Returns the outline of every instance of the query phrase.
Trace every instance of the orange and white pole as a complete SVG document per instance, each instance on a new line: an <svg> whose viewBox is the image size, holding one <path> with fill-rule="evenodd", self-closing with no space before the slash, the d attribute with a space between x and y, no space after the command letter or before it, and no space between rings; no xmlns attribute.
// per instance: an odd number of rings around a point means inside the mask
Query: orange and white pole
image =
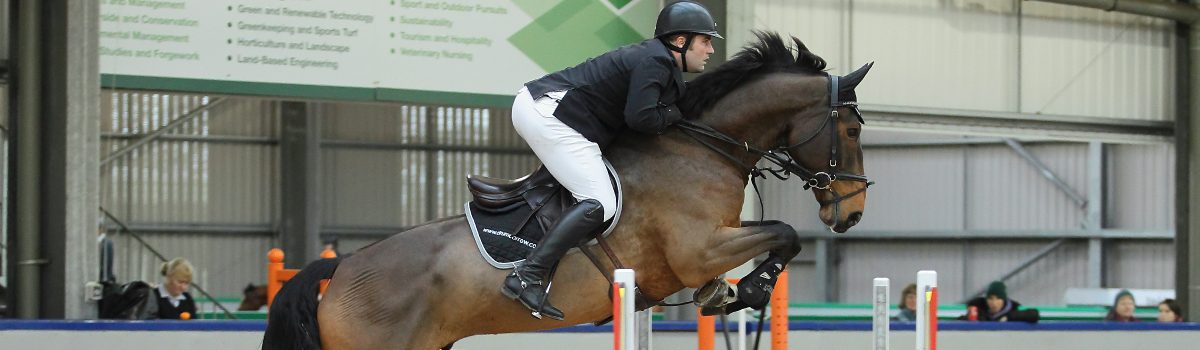
<svg viewBox="0 0 1200 350"><path fill-rule="evenodd" d="M784 350L788 349L788 325L789 321L788 310L788 279L788 271L785 267L777 278L771 298L770 306L771 314L771 350Z"/></svg>
<svg viewBox="0 0 1200 350"><path fill-rule="evenodd" d="M614 273L613 318L614 350L638 350L638 339L637 334L634 330L636 325L634 293L633 289L635 285L635 274L633 269L616 269Z"/></svg>
<svg viewBox="0 0 1200 350"><path fill-rule="evenodd" d="M937 322L937 271L925 270L917 272L917 290L918 296L917 300L916 345L916 350L936 350Z"/></svg>
<svg viewBox="0 0 1200 350"><path fill-rule="evenodd" d="M697 326L698 346L698 350L715 350L715 320L716 316L702 316L699 309L697 309Z"/></svg>

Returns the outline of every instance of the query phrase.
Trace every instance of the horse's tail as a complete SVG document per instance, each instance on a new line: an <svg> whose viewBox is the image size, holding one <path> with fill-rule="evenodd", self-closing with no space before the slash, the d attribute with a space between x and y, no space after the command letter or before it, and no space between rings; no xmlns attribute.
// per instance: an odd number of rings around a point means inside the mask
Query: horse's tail
<svg viewBox="0 0 1200 350"><path fill-rule="evenodd" d="M295 349L314 350L321 349L317 317L318 291L321 280L331 278L343 257L329 259L321 259L309 264L283 285L276 295L269 309L267 326L262 345L262 350L291 350Z"/></svg>

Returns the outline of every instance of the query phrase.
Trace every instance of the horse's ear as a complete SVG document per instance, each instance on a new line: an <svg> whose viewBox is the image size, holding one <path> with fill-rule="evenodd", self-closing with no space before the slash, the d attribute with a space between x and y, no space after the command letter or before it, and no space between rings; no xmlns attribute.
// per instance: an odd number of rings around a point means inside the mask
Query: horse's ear
<svg viewBox="0 0 1200 350"><path fill-rule="evenodd" d="M844 76L840 80L840 92L845 92L852 91L863 79L872 67L875 62L871 62L854 71Z"/></svg>

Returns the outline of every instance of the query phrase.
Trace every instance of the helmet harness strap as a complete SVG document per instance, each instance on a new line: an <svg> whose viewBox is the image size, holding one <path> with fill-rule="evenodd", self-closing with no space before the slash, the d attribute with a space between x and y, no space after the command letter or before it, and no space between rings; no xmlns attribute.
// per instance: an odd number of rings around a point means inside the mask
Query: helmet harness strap
<svg viewBox="0 0 1200 350"><path fill-rule="evenodd" d="M676 46L665 38L661 39L668 48L673 51L680 53L680 55L682 66L682 72L688 72L688 67L686 61L686 53L689 49L691 45L696 34L694 32L685 34L686 39L684 44L682 48Z"/></svg>

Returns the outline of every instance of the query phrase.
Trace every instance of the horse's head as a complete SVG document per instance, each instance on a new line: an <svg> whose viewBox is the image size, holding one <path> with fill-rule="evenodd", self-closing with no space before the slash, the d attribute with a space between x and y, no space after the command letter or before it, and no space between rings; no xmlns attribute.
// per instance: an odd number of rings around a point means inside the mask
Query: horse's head
<svg viewBox="0 0 1200 350"><path fill-rule="evenodd" d="M868 180L864 177L863 158L859 137L863 121L858 109L854 90L870 69L870 63L842 78L825 72L825 61L808 50L800 40L793 38L794 45L790 48L777 34L758 32L759 41L750 45L721 66L689 83L688 94L680 104L686 115L699 115L699 124L708 125L719 134L718 140L744 147L746 158L733 160L744 165L763 159L776 165L774 173L782 178L781 173L789 173L805 181L806 188L812 189L820 205L819 218L833 231L841 233L858 223L864 211ZM691 132L704 134L704 127L684 125Z"/></svg>
<svg viewBox="0 0 1200 350"><path fill-rule="evenodd" d="M867 187L870 183L864 175L862 147L859 138L864 121L857 107L855 88L863 79L873 64L868 64L843 77L829 75L824 102L804 108L787 122L786 143L786 153L798 166L788 170L806 180L805 187L811 189L820 205L819 216L822 222L835 232L842 233L859 222L865 207Z"/></svg>

